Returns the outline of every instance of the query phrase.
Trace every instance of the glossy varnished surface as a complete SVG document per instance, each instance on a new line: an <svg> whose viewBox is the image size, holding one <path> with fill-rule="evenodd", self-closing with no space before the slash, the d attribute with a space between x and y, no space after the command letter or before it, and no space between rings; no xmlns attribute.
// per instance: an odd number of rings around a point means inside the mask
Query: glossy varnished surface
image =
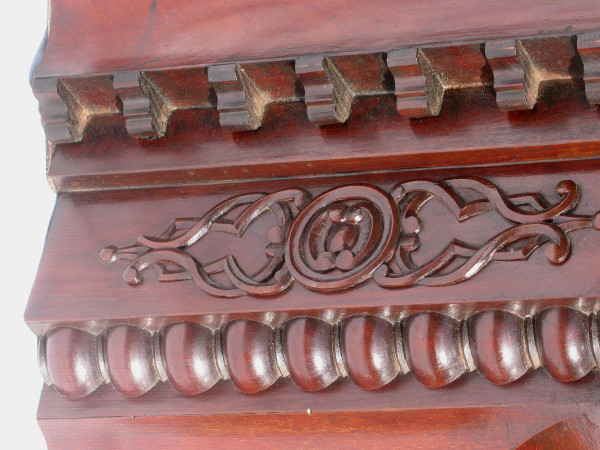
<svg viewBox="0 0 600 450"><path fill-rule="evenodd" d="M283 330L282 342L284 356L291 377L300 388L307 391L316 391L327 387L339 377L338 369L335 361L334 344L334 328L330 323L315 318L305 317L297 317L287 322Z"/></svg>
<svg viewBox="0 0 600 450"><path fill-rule="evenodd" d="M67 191L142 186L158 186L238 180L436 167L462 167L472 165L491 165L521 161L557 160L598 157L599 130L597 126L598 114L586 101L580 88L565 86L559 94L539 103L533 111L505 113L497 108L493 92L486 88L448 97L440 116L409 120L398 116L393 95L359 101L346 124L316 127L308 121L306 107L299 103L291 103L278 121L267 123L256 132L232 133L220 129L217 111L183 111L174 121L165 138L149 141L132 138L121 128L80 143L56 145L48 174L54 189Z"/></svg>
<svg viewBox="0 0 600 450"><path fill-rule="evenodd" d="M537 332L539 337L538 348L540 358L549 374L559 381L570 382L582 378L594 368L594 360L590 338L591 325L588 316L573 309L566 309L554 308L544 311L536 321Z"/></svg>
<svg viewBox="0 0 600 450"><path fill-rule="evenodd" d="M124 402L118 393L107 387L82 401L67 400L49 388L44 390L38 415L41 426L52 447L69 439L73 447L81 438L91 447L136 441L145 446L168 445L174 441L193 446L233 442L237 445L259 445L297 442L297 446L325 445L357 448L367 446L395 447L399 441L427 447L467 445L484 448L513 448L545 428L565 418L585 413L598 399L597 385L593 382L557 383L542 373L535 373L525 380L501 387L489 383L474 373L461 382L441 389L431 389L421 385L409 376L400 383L392 383L382 391L366 391L350 383L336 384L316 395L299 389L289 380L255 396L246 395L223 383L193 399L181 396L166 386L159 386L144 397ZM233 421L245 414L251 415L236 428ZM71 426L72 433L61 435L62 426ZM114 419L93 419L99 416L110 416ZM74 433L79 422L83 432ZM486 407L480 407L481 398L486 400ZM148 431L137 434L135 429ZM271 431L265 434L264 426ZM383 418L387 413L389 422Z"/></svg>
<svg viewBox="0 0 600 450"><path fill-rule="evenodd" d="M196 395L210 388L221 378L216 366L215 355L215 337L211 329L186 322L175 322L164 328L161 338L161 354L166 373L174 388L185 395Z"/></svg>
<svg viewBox="0 0 600 450"><path fill-rule="evenodd" d="M233 185L224 187L191 188L153 191L153 197L133 191L116 193L65 195L60 198L49 233L37 280L32 292L26 316L30 324L43 326L59 317L65 320L88 320L100 317L107 319L125 314L129 317L171 315L175 310L178 315L252 312L256 314L273 311L321 309L331 307L360 309L386 306L439 305L494 302L530 300L540 302L538 308L553 300L594 298L598 293L596 266L592 264L600 248L596 229L583 229L570 233L571 256L561 265L550 264L541 248L524 261L493 261L472 279L442 288L417 285L401 289L382 289L372 281L367 281L351 290L329 293L325 304L321 293L294 284L283 294L266 299L247 295L243 299L226 301L205 293L191 280L163 283L157 282L149 270L146 281L133 287L124 282L122 275L127 267L126 260L106 265L98 255L106 245L129 246L136 237L161 232L177 217L198 217L235 193L256 192L256 185ZM562 180L573 180L583 193L575 213L594 214L600 204L600 194L595 189L596 165L583 162L576 164L525 165L494 169L470 169L443 172L444 177L460 175L485 175L507 193L540 192L554 204L557 200L556 185ZM420 236L423 244L416 255L422 254L418 261L427 261L439 254L452 238L479 244L507 228L507 222L492 214L481 215L461 223L455 220L442 203L432 201L421 209L425 227ZM202 263L231 252L246 273L253 273L265 259L265 249L269 244L268 230L276 223L267 215L263 215L248 228L242 238L222 233L212 233L190 250ZM288 181L262 183L262 189L272 192L286 188L301 187L317 194L352 181L375 183L389 190L400 181L418 178L435 178L439 172L365 175L343 179L307 180L292 184ZM77 273L77 277L65 277L64 273Z"/></svg>
<svg viewBox="0 0 600 450"><path fill-rule="evenodd" d="M398 375L410 372L422 385L436 389L451 384L468 372L479 371L485 379L497 385L514 382L530 370L542 366L556 381L571 382L583 377L597 367L600 349L589 349L590 336L583 333L567 335L570 351L556 345L556 337L542 328L533 329L531 323L548 323L552 316L584 318L596 334L591 337L597 345L598 319L596 315L587 316L583 311L563 306L553 306L525 319L504 310L484 310L465 320L459 320L436 311L419 312L394 321L368 314L352 315L333 323L313 317L298 316L276 327L255 320L235 319L213 331L190 322L173 322L154 334L133 325L116 325L97 336L67 327L55 329L41 339L39 359L47 384L56 386L58 392L70 398L78 398L93 392L101 382L110 383L125 397L141 397L158 382L169 382L175 390L184 395L197 395L213 387L217 381L231 379L236 388L247 394L255 394L267 390L277 382L290 377L299 388L308 392L322 391L341 378L347 378L364 390L380 389L393 381L404 382ZM70 347L80 348L74 365L72 352L56 353L56 335L71 337ZM504 329L492 326L486 336L483 329L486 320L496 317ZM99 370L103 378L99 381L92 377ZM586 348L585 359L575 349ZM575 372L579 378L561 375ZM100 346L107 351L98 352Z"/></svg>
<svg viewBox="0 0 600 450"><path fill-rule="evenodd" d="M223 332L223 353L227 362L227 368L231 379L237 388L246 393L254 393L264 390L273 384L278 378L278 368L275 361L274 334L270 327L262 323L255 321L236 320L227 324Z"/></svg>
<svg viewBox="0 0 600 450"><path fill-rule="evenodd" d="M156 366L153 360L154 350L151 333L140 328L118 325L108 329L103 339L104 356L108 375L112 381L116 390L126 397L136 397L151 389L157 382Z"/></svg>
<svg viewBox="0 0 600 450"><path fill-rule="evenodd" d="M525 349L524 343L526 339L524 322L522 318L504 311L490 310L480 312L470 319L469 329L474 361L484 377L495 384L503 384L511 382L520 377L530 368L532 364L530 355Z"/></svg>
<svg viewBox="0 0 600 450"><path fill-rule="evenodd" d="M342 325L341 340L341 345L348 374L355 384L365 389L378 389L392 381L399 373L400 367L396 353L394 331L392 323L377 317L365 315L356 315L345 319Z"/></svg>
<svg viewBox="0 0 600 450"><path fill-rule="evenodd" d="M403 47L413 44L472 39L482 35L493 38L553 32L564 29L583 30L596 28L600 14L597 3L592 0L579 0L566 4L557 0L534 5L528 2L499 1L492 3L477 0L449 5L442 1L425 4L393 4L383 1L372 2L368 6L359 1L344 2L292 1L273 8L252 0L241 0L225 3L210 1L199 4L182 0L166 4L136 0L121 1L113 0L104 4L102 9L90 9L87 4L71 0L52 0L50 33L45 54L37 70L38 76L121 70L136 66L145 68L233 61L239 58L246 60L288 57L297 55L348 52L363 48L376 51L394 46Z"/></svg>
<svg viewBox="0 0 600 450"><path fill-rule="evenodd" d="M31 75L47 138L48 181L60 193L26 314L27 323L39 337L38 358L45 384L37 418L51 448L293 447L360 448L597 448L600 441L598 408L600 233L598 74L600 5L595 0L555 1L376 2L296 0L275 4L253 0L215 1L106 0L100 5L72 0L51 0L48 35Z"/></svg>

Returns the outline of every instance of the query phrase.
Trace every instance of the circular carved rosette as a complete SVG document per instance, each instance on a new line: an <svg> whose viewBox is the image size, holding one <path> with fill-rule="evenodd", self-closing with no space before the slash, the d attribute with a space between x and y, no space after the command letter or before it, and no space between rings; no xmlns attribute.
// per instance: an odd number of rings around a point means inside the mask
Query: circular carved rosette
<svg viewBox="0 0 600 450"><path fill-rule="evenodd" d="M295 279L308 288L323 291L335 291L349 288L369 278L378 267L392 257L400 232L399 218L397 206L391 196L378 188L367 185L355 185L332 189L315 198L298 216L292 226L286 248L285 258L289 269Z"/></svg>

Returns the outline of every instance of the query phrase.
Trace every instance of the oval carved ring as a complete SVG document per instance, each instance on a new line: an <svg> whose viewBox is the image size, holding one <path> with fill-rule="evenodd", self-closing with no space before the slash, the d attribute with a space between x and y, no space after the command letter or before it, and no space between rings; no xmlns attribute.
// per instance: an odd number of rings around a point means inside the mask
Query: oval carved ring
<svg viewBox="0 0 600 450"><path fill-rule="evenodd" d="M292 225L285 251L285 258L292 277L308 288L323 291L336 291L352 287L369 278L378 267L392 257L400 232L400 225L398 207L390 195L376 187L368 185L354 185L335 188L320 195L302 210Z"/></svg>

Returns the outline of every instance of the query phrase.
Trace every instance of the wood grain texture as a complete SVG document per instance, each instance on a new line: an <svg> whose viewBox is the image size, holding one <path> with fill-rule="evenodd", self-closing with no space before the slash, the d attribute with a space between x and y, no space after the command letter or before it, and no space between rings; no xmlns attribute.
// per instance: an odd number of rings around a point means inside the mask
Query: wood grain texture
<svg viewBox="0 0 600 450"><path fill-rule="evenodd" d="M324 320L308 317L297 317L288 321L283 328L282 339L283 354L287 365L287 370L294 381L300 388L306 391L317 391L325 388L338 379L340 375L340 369L335 360L336 337L333 326Z"/></svg>
<svg viewBox="0 0 600 450"><path fill-rule="evenodd" d="M228 63L236 61L240 56L247 60L263 60L273 58L293 58L300 55L354 52L360 50L375 52L393 48L476 39L482 36L493 39L545 34L567 29L574 32L596 29L600 16L600 8L594 0L578 0L567 3L555 0L538 4L522 1L500 0L491 5L482 0L453 4L450 9L445 1L423 4L391 4L385 0L366 3L354 0L349 2L291 1L274 10L252 0L239 0L229 3L209 1L199 6L184 0L176 0L167 5L137 0L109 0L100 10L75 0L52 0L49 33L42 58L33 75L37 77L120 71L134 66L145 70L186 65Z"/></svg>
<svg viewBox="0 0 600 450"><path fill-rule="evenodd" d="M502 111L530 110L540 101L540 112L552 106L567 117L574 115L569 107L578 105L574 97L580 97L578 115L589 109L582 90L583 58L587 58L589 76L592 53L582 47L594 42L589 33L492 41L469 44L458 42L441 46L427 46L389 50L386 57L381 53L300 56L294 60L228 64L174 69L117 71L107 76L33 78L34 91L40 102L43 122L48 130L48 140L54 144L79 142L77 150L91 158L90 167L84 170L86 181L72 179L69 183L54 174L62 169L60 159L54 157L54 145L48 157L51 177L52 185L59 190L94 189L101 187L124 187L139 183L166 184L154 170L139 168L140 162L130 150L116 154L123 159L116 167L114 157L110 159L112 166L123 170L129 160L135 160L135 176L117 183L112 169L101 175L98 171L102 163L97 152L90 152L90 147L135 147L149 150L160 149L167 161L181 161L177 175L169 173L168 184L253 177L244 155L234 153L242 142L260 143L284 138L285 146L273 148L275 160L288 159L287 164L305 164L311 175L315 175L315 163L288 151L294 137L302 140L312 136L312 145L326 144L315 139L323 134L303 127L309 124L338 126L328 129L326 147L330 147L331 136L360 136L358 143L373 153L372 143L366 142L365 129L354 130L357 121L372 133L372 123L385 121L395 134L408 126L407 145L419 147L440 139L439 126L457 120L469 125L474 118L491 127L483 133L497 132L497 125L471 108L486 105L511 124L523 122L537 127L541 124L528 117L506 116ZM201 160L210 171L200 174L197 167L184 162L204 141L224 146L213 161L201 152ZM318 156L326 163L345 157L348 168L336 165L335 172L356 169L354 155L344 146ZM415 136L412 131L414 123L403 124L390 108L391 93L396 95L396 113L406 118L437 116ZM389 149L377 150L381 145L381 136L374 136L375 153L362 155L373 167L386 168ZM272 176L290 175L270 162L262 149L254 177L265 177L261 163L274 171ZM418 148L414 162L402 159L402 165L412 167L426 164L431 159ZM254 131L265 128L261 133L229 136L226 131ZM98 140L98 128L109 131L110 141ZM572 145L582 141L582 127L577 120L579 134L568 142ZM471 135L469 140L457 142L458 148L474 145ZM515 151L513 158L532 157L530 152ZM458 156L441 141L449 159ZM182 150L185 159L173 158L173 150ZM67 159L81 167L81 161L71 154ZM593 88L593 77L587 76L587 91ZM556 143L557 136L547 135L547 143ZM511 126L510 132L502 132L504 140L515 133ZM220 165L219 158L241 171ZM573 42L577 40L585 55L581 56ZM519 146L526 146L522 136L516 135ZM198 131L205 132L204 139L197 140ZM590 156L578 152L570 157ZM491 152L487 158L500 157ZM478 155L478 163L487 162ZM305 109L298 103L304 99Z"/></svg>
<svg viewBox="0 0 600 450"><path fill-rule="evenodd" d="M292 64L288 62L279 62L268 64L231 64L208 67L208 77L217 96L217 108L219 112L220 124L226 131L236 131L255 130L262 126L268 114L272 114L279 107L283 111L286 103L299 101L302 97Z"/></svg>
<svg viewBox="0 0 600 450"><path fill-rule="evenodd" d="M360 103L365 109L358 109L346 124L317 128L307 120L304 108L299 102L281 104L287 109L285 125L271 121L252 133L228 133L219 126L217 111L183 111L173 119L166 138L146 141L131 138L126 132L105 134L88 142L55 145L48 173L51 184L59 191L71 191L209 183L283 177L354 173L358 171L381 171L442 166L454 167L548 160L568 160L597 157L600 132L597 126L597 112L589 106L578 87L563 85L561 98L551 96L531 112L507 114L497 109L493 94L484 88L455 93L445 101L446 109L437 117L415 121L408 121L399 117L392 96L371 97L375 103Z"/></svg>
<svg viewBox="0 0 600 450"><path fill-rule="evenodd" d="M222 377L215 362L217 341L213 331L208 328L187 322L174 322L164 328L160 337L161 347L160 346L161 364L164 368L166 377L177 391L185 395L196 395L212 387Z"/></svg>
<svg viewBox="0 0 600 450"><path fill-rule="evenodd" d="M598 441L597 425L579 426L590 423L585 413L566 408L519 405L514 407L440 409L432 410L426 418L418 411L374 411L298 414L196 416L92 418L78 421L70 420L44 419L39 421L50 448L78 448L81 444L88 448L125 447L132 444L150 448L162 448L175 442L180 446L188 448L203 448L209 446L224 448L273 446L277 447L314 448L324 446L328 448L371 448L380 449L412 447L461 449L465 446L476 449L503 448L514 448L538 430L564 418L567 423L562 427L556 427L553 436L540 440L533 440L522 448L543 448L544 444L555 448L562 443L567 448L592 449ZM579 414L576 419L568 421L567 417L575 412ZM474 426L478 431L475 438L473 433Z"/></svg>
<svg viewBox="0 0 600 450"><path fill-rule="evenodd" d="M251 194L236 196L216 205L199 218L176 219L158 236L139 236L136 243L120 248L110 244L101 251L99 259L110 264L123 259L130 262L123 273L124 281L134 286L143 282L145 269L157 270L159 281L168 282L191 280L202 290L210 295L231 298L245 295L270 296L284 292L295 282L319 292L332 292L348 289L372 278L380 287L405 288L421 285L436 287L453 285L474 277L492 261L525 261L542 245L549 263L562 265L572 252L568 233L587 228L597 228L600 212L588 216L567 214L576 207L581 196L581 188L571 180L562 180L555 186L561 201L550 205L541 193L521 193L508 196L486 178L466 177L438 181L415 179L401 182L392 188L389 194L372 185L360 184L341 186L325 192L313 199L306 190L299 188L284 189L267 195ZM422 207L431 200L436 200L448 208L460 223L491 212L514 224L490 237L481 245L455 239L427 263L414 263L413 255L420 246L424 225L419 214ZM272 213L276 223L263 231L270 239L264 250L268 258L265 266L256 268L253 275L241 268L233 255L224 255L208 264L202 264L190 254L192 246L212 230L242 237L248 227L266 212ZM224 221L223 217L241 206L245 207L233 221ZM477 200L464 201L465 191L478 194ZM215 274L223 274L229 283L216 281ZM449 272L444 269L459 261Z"/></svg>
<svg viewBox="0 0 600 450"><path fill-rule="evenodd" d="M139 139L152 139L158 137L153 127L152 120L150 113L150 100L145 94L140 83L141 77L141 73L136 71L117 73L113 78L113 85L115 93L121 103L126 130L129 135Z"/></svg>

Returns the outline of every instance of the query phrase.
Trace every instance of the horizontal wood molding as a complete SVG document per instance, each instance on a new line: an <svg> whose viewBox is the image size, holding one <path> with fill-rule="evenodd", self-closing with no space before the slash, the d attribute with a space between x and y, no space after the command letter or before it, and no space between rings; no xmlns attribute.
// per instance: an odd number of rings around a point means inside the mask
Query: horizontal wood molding
<svg viewBox="0 0 600 450"><path fill-rule="evenodd" d="M440 115L445 95L454 91L494 87L499 108L504 111L532 109L542 92L542 88L583 78L593 84L593 76L583 76L587 62L587 73L594 70L593 49L595 32L579 34L567 34L554 37L531 37L439 45L386 50L385 52L348 55L299 56L294 59L250 64L237 62L220 65L162 70L135 70L115 72L108 75L71 78L66 79L78 84L78 90L67 93L58 83L65 78L34 78L33 89L42 102L53 88L64 103L59 101L42 108L42 117L60 117L58 110L65 107L69 110L79 107L89 114L100 111L107 115L123 113L129 134L140 139L165 137L169 118L152 118L155 133L147 135L126 120L138 108L146 109L146 114L157 114L162 104L169 103L173 112L185 109L218 108L221 118L220 125L230 131L256 130L264 124L266 105L273 103L305 101L308 119L317 126L347 122L359 98L396 94L398 114L406 119ZM71 142L79 142L84 138L82 126L86 119L70 112ZM123 110L108 109L103 105L113 97L123 104ZM220 99L219 106L206 101L212 88ZM232 108L249 117L236 125ZM50 133L47 140L54 143L66 141ZM419 97L423 106L411 105ZM105 80L112 80L114 88L110 89ZM593 93L589 103L595 103ZM156 93L158 84L163 88ZM277 114L285 117L284 110Z"/></svg>
<svg viewBox="0 0 600 450"><path fill-rule="evenodd" d="M50 447L104 449L108 442L111 446L126 447L131 444L131 436L136 436L136 443L150 449L161 449L174 443L188 447L209 446L222 447L225 441L227 446L264 447L291 446L295 447L394 448L401 442L402 446L432 448L450 448L458 442L468 442L477 448L522 448L540 448L540 443L563 444L567 438L569 443L581 443L580 448L596 448L598 443L598 425L592 408L581 408L574 405L532 405L522 404L495 407L431 408L425 418L422 410L379 411L364 408L359 412L313 412L310 408L295 413L196 415L181 414L149 416L147 414L123 416L110 415L83 419L65 419L43 418L38 420ZM65 413L74 409L59 405L47 392L43 399ZM395 397L396 403L406 403L406 395ZM478 394L489 400L489 391L481 390ZM307 399L303 403L312 404ZM476 427L476 434L471 427Z"/></svg>
<svg viewBox="0 0 600 450"><path fill-rule="evenodd" d="M239 319L228 322L216 330L188 322L172 322L156 333L131 325L113 325L96 336L79 328L57 327L40 338L39 361L47 384L54 385L61 394L74 399L88 395L105 383L110 383L124 397L137 397L152 389L157 383L168 381L182 395L197 395L213 387L218 381L230 379L240 391L251 394L266 390L281 378L290 377L298 387L306 391L318 391L326 388L340 378L348 377L354 384L366 390L379 389L392 382L396 377L410 372L423 385L434 388L452 383L465 373L477 371L489 382L500 385L514 382L531 370L542 366L548 375L560 382L573 382L586 376L597 367L600 359L600 338L597 317L571 308L554 306L527 318L502 310L484 310L461 322L439 312L419 312L394 321L371 315L352 315L333 323L313 317L295 317L274 328L254 320Z"/></svg>
<svg viewBox="0 0 600 450"><path fill-rule="evenodd" d="M551 205L540 192L518 193L508 197L489 180L476 176L443 180L413 179L396 184L388 193L373 185L363 184L346 185L324 192L312 199L309 192L301 188L289 188L269 194L251 193L230 198L218 204L199 218L177 218L158 236L138 236L136 242L121 248L111 245L101 251L100 258L108 263L124 260L130 262L123 274L124 281L132 286L143 282L143 270L154 268L160 282L192 281L204 292L217 297L273 296L286 291L294 281L315 291L324 293L345 290L371 279L379 286L389 288L408 288L418 285L441 287L460 283L473 277L493 261L524 261L542 245L548 262L557 265L563 264L571 254L571 244L567 233L586 228L600 229L600 210L591 215L573 215L568 213L576 208L583 192L573 180L561 180L555 188L562 200ZM450 210L459 224L486 213L496 213L514 225L492 235L482 244L467 243L455 238L437 255L425 263L415 264L411 255L424 243L420 238L424 225L419 215L421 208L431 200L439 201ZM190 254L191 247L211 231L229 234L241 238L249 226L264 213L271 213L276 224L262 230L268 237L266 264L249 275L240 267L233 255L224 255L207 264L202 264ZM464 201L464 194L475 191L480 197L476 200ZM243 209L235 219L222 219L238 208ZM218 282L214 274L224 274L226 282ZM444 269L459 261L450 271Z"/></svg>
<svg viewBox="0 0 600 450"><path fill-rule="evenodd" d="M445 1L435 0L426 4L399 4L376 0L367 4L358 0L324 3L317 0L293 0L272 11L251 0L240 0L230 3L208 0L199 6L183 0L174 0L167 5L156 1L124 0L108 0L102 10L74 0L52 0L49 19L50 26L42 57L35 71L35 76L76 75L95 72L107 73L132 68L150 69L169 68L183 65L229 63L240 57L250 60L284 59L306 54L325 54L329 52L351 53L363 49L369 52L383 51L390 48L473 40L483 36L487 39L504 39L513 37L587 31L598 26L600 11L595 0L573 0L567 4L556 0L535 4L526 1L500 0L491 4L484 0L476 0L449 8Z"/></svg>
<svg viewBox="0 0 600 450"><path fill-rule="evenodd" d="M265 181L259 186L247 184L68 194L60 194L26 316L28 323L39 333L52 323L131 318L250 313L252 318L276 311L304 311L347 308L359 313L390 307L398 311L412 304L435 309L462 304L497 307L498 302L532 302L536 309L551 302L593 301L598 298L598 266L593 264L600 249L600 234L597 223L600 195L596 182L600 168L595 161L361 175L341 178ZM306 260L306 249L295 240L310 236L319 216L323 229L310 252L314 261ZM352 204L371 212L361 221L352 224ZM418 195L436 189L440 191L429 199ZM474 184L460 186L460 179ZM402 274L414 277L407 283ZM455 260L446 266L448 255Z"/></svg>
<svg viewBox="0 0 600 450"><path fill-rule="evenodd" d="M45 383L37 416L50 448L203 447L480 448L599 447L600 287L600 3L596 0L422 2L289 0L276 5L256 0L104 0L101 5L75 0L50 0L47 34L29 76L46 135L47 180L58 196L24 319L38 339L38 364Z"/></svg>
<svg viewBox="0 0 600 450"><path fill-rule="evenodd" d="M298 56L293 59L159 70L136 69L95 76L33 78L33 89L38 99L50 146L49 178L53 187L60 191L211 182L264 177L396 169L428 166L434 153L437 165L452 166L461 161L480 164L598 156L597 116L595 94L594 32L440 44L349 55ZM299 147L325 147L311 160L299 155ZM257 144L270 141L269 148L255 154ZM352 139L361 133L363 140Z"/></svg>

